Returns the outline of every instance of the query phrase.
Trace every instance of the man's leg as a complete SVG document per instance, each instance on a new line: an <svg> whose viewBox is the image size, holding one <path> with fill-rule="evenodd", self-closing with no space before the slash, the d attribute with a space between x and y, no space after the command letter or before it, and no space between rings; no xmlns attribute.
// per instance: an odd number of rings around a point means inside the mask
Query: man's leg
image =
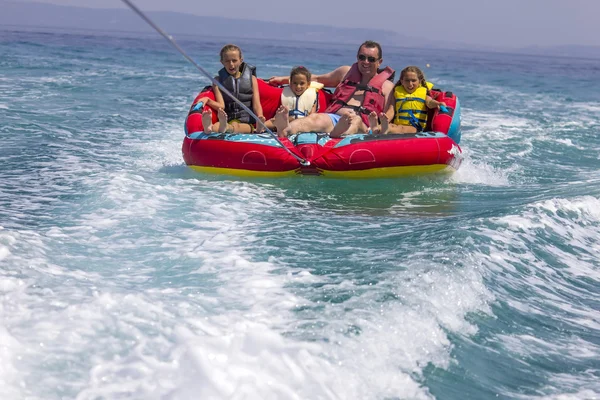
<svg viewBox="0 0 600 400"><path fill-rule="evenodd" d="M359 116L355 114L346 114L341 117L339 121L334 128L330 133L330 137L334 138L339 137L343 134L349 135L359 133L366 133L368 129Z"/></svg>
<svg viewBox="0 0 600 400"><path fill-rule="evenodd" d="M336 123L334 127L330 132L330 137L335 138L339 137L347 132L350 128L353 122L356 117L357 116L349 114L345 114L340 117L338 122Z"/></svg>
<svg viewBox="0 0 600 400"><path fill-rule="evenodd" d="M380 131L379 123L377 113L373 111L368 115L369 127L369 129L372 134L378 134Z"/></svg>
<svg viewBox="0 0 600 400"><path fill-rule="evenodd" d="M289 110L287 107L281 106L276 113L275 124L279 135L284 137L301 132L329 132L334 128L334 124L328 114L322 113L314 113L304 118L296 119L289 123L288 116Z"/></svg>
<svg viewBox="0 0 600 400"><path fill-rule="evenodd" d="M360 116L357 116L357 117L350 128L351 131L352 129L352 132L347 134L364 133L368 133L369 129L369 127L365 124Z"/></svg>

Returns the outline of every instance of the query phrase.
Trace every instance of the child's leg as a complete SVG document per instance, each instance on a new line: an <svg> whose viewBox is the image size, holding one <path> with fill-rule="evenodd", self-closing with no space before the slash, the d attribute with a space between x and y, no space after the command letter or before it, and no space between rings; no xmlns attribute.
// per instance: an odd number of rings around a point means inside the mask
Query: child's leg
<svg viewBox="0 0 600 400"><path fill-rule="evenodd" d="M227 131L228 125L227 121L227 117L228 117L225 111L221 108L218 111L218 117L219 123L218 132L222 133Z"/></svg>
<svg viewBox="0 0 600 400"><path fill-rule="evenodd" d="M290 124L289 116L289 112L288 108L283 105L281 105L277 110L274 118L274 122L276 129L278 133L278 137L287 137L289 133L289 122Z"/></svg>
<svg viewBox="0 0 600 400"><path fill-rule="evenodd" d="M209 109L207 109L202 112L202 118L203 130L205 133L209 133L213 132L212 117L212 111Z"/></svg>
<svg viewBox="0 0 600 400"><path fill-rule="evenodd" d="M415 128L411 126L399 125L389 124L389 128L388 132L391 133L408 134L417 132L416 128Z"/></svg>
<svg viewBox="0 0 600 400"><path fill-rule="evenodd" d="M229 127L231 128L227 130L227 132L246 133L252 133L254 132L254 128L251 124L239 122L240 121L231 121L228 125L228 129Z"/></svg>
<svg viewBox="0 0 600 400"><path fill-rule="evenodd" d="M265 126L269 129L273 131L274 130L276 130L276 127L274 122L274 118L271 119L266 121L265 122Z"/></svg>
<svg viewBox="0 0 600 400"><path fill-rule="evenodd" d="M387 118L385 115L381 116L380 114L381 126L381 134L389 133L404 134L415 133L417 132L416 128L410 126L390 124Z"/></svg>
<svg viewBox="0 0 600 400"><path fill-rule="evenodd" d="M369 126L369 130L370 130L372 134L378 134L380 130L379 125L379 123L377 115L373 110L368 116Z"/></svg>
<svg viewBox="0 0 600 400"><path fill-rule="evenodd" d="M389 121L386 115L387 114L381 113L380 116L380 120L381 124L380 131L381 134L385 134L388 133L389 127Z"/></svg>

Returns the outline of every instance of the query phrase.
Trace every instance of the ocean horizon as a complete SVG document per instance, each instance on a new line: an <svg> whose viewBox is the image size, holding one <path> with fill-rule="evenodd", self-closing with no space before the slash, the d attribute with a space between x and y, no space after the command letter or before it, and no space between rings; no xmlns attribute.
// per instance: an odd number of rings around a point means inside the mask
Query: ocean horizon
<svg viewBox="0 0 600 400"><path fill-rule="evenodd" d="M442 36L434 39L428 39L404 30L399 32L392 26L385 25L369 27L332 26L328 23L316 23L309 21L293 23L278 21L265 14L262 19L242 18L235 18L219 15L200 15L192 12L148 11L148 15L170 34L178 38L191 38L195 40L215 37L221 40L225 37L234 39L240 37L250 38L256 41L267 41L278 40L292 42L351 44L360 43L366 38L381 42L384 46L415 47L426 49L434 49L462 51L477 51L560 57L600 59L600 46L583 44L576 40L572 43L555 43L540 45L527 41L518 41L503 45L492 45L476 40L450 40ZM94 34L127 35L157 35L142 19L129 10L120 8L100 8L25 1L0 0L3 5L3 12L0 16L0 29L15 27L19 30L36 30L40 31L57 30L81 31ZM225 30L221 26L228 26Z"/></svg>

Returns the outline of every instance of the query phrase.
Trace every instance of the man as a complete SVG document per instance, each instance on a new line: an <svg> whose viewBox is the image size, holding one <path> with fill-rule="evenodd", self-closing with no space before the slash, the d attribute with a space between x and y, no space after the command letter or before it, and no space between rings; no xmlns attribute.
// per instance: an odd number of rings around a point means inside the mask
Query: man
<svg viewBox="0 0 600 400"><path fill-rule="evenodd" d="M328 73L321 75L313 75L312 80L319 82L328 87L336 87L331 103L324 113L313 113L306 117L288 122L288 110L283 106L278 109L275 118L275 124L279 136L283 137L300 132L330 132L330 137L338 137L343 134L352 134L360 132L367 132L369 123L369 113L372 120L382 113L395 85L387 79L393 76L394 71L388 67L379 71L383 60L381 46L375 41L365 41L359 48L357 55L357 62L351 66L342 66ZM287 83L288 77L272 77L268 83L280 84Z"/></svg>

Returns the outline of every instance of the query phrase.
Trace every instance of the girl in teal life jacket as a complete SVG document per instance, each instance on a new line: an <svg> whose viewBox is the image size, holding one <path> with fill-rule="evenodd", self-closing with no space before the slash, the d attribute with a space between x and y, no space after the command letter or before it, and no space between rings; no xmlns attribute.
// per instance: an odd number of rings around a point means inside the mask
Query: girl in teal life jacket
<svg viewBox="0 0 600 400"><path fill-rule="evenodd" d="M220 50L220 60L223 67L215 78L231 93L246 106L251 109L261 121L265 121L259 95L259 90L254 66L244 62L241 48L230 43ZM256 120L228 95L220 90L218 86L213 85L215 100L201 99L199 101L205 100L204 104L218 111L219 120L216 124L212 125L212 111L208 108L201 114L205 133L214 131L223 132L254 133Z"/></svg>
<svg viewBox="0 0 600 400"><path fill-rule="evenodd" d="M431 98L428 91L433 88L433 84L426 81L425 76L421 69L415 66L408 66L401 71L400 77L394 88L394 96L390 96L385 113L380 114L381 127L377 122L377 116L373 112L369 116L370 127L373 133L413 133L422 131L425 127L427 120L427 111L431 108L438 108L446 105ZM393 118L393 122L388 124L388 121Z"/></svg>

